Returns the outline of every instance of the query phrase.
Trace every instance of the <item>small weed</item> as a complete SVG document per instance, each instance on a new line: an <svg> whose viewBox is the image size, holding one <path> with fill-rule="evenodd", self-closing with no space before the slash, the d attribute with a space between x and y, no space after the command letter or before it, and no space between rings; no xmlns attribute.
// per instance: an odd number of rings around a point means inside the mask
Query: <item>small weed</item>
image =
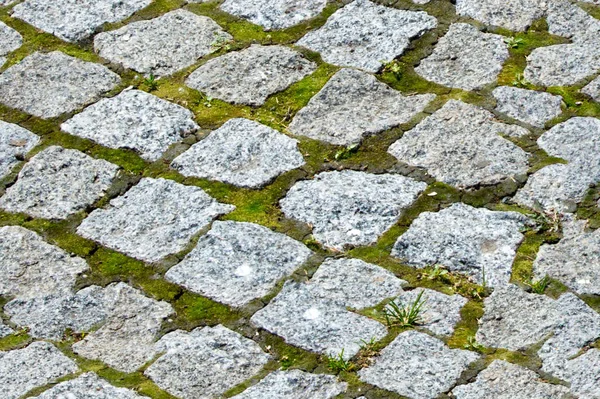
<svg viewBox="0 0 600 399"><path fill-rule="evenodd" d="M343 349L337 356L333 357L327 357L328 366L330 370L337 372L341 372L342 371L347 372L352 371L355 367L353 363L348 360L344 360L343 356L345 351Z"/></svg>
<svg viewBox="0 0 600 399"><path fill-rule="evenodd" d="M382 62L383 66L383 72L389 72L393 74L397 79L400 79L402 75L401 70L402 72L402 68L401 65L395 60L387 62Z"/></svg>
<svg viewBox="0 0 600 399"><path fill-rule="evenodd" d="M359 144L354 144L347 147L341 149L336 152L334 157L336 161L347 159L353 154L357 152L359 147Z"/></svg>
<svg viewBox="0 0 600 399"><path fill-rule="evenodd" d="M526 79L522 73L517 73L515 76L514 80L512 81L512 85L518 87L527 87L530 83L530 82L526 80Z"/></svg>
<svg viewBox="0 0 600 399"><path fill-rule="evenodd" d="M484 289L487 288L487 281L485 271L485 267L482 266L481 274L481 278L482 284L481 284Z"/></svg>
<svg viewBox="0 0 600 399"><path fill-rule="evenodd" d="M203 105L208 108L212 107L212 102L213 98L202 93L199 93L198 97L195 99L194 103L196 106Z"/></svg>
<svg viewBox="0 0 600 399"><path fill-rule="evenodd" d="M158 80L153 73L150 73L149 76L145 77L144 82L144 83L147 87L149 92L157 90L159 85Z"/></svg>
<svg viewBox="0 0 600 399"><path fill-rule="evenodd" d="M282 369L288 369L293 364L293 360L289 359L289 357L287 356L283 356L280 361Z"/></svg>
<svg viewBox="0 0 600 399"><path fill-rule="evenodd" d="M232 41L228 38L222 35L215 33L214 39L212 43L211 44L211 48L212 52L217 52L222 50L227 51L231 50L232 46Z"/></svg>
<svg viewBox="0 0 600 399"><path fill-rule="evenodd" d="M515 49L519 48L523 43L524 45L524 39L520 38L512 37L508 37L504 39L504 41L510 48Z"/></svg>
<svg viewBox="0 0 600 399"><path fill-rule="evenodd" d="M361 349L357 355L356 364L359 368L369 367L373 364L376 356L378 356L383 346L374 336L368 341L361 339L360 344Z"/></svg>
<svg viewBox="0 0 600 399"><path fill-rule="evenodd" d="M427 278L429 280L433 280L442 279L450 273L445 269L446 268L442 265L436 264L438 265L434 265L434 267L431 271L427 271L423 272L423 277Z"/></svg>
<svg viewBox="0 0 600 399"><path fill-rule="evenodd" d="M484 346L477 342L474 336L471 336L467 338L467 343L463 345L463 348L469 350L480 352L484 349Z"/></svg>
<svg viewBox="0 0 600 399"><path fill-rule="evenodd" d="M540 205L537 201L534 205L535 214L527 215L535 221L536 227L535 231L539 233L552 233L550 234L558 233L561 229L561 215L558 211L554 210L544 210L541 204Z"/></svg>
<svg viewBox="0 0 600 399"><path fill-rule="evenodd" d="M384 310L384 315L388 326L413 327L422 322L421 315L426 299L422 298L425 291L421 291L413 303L402 307L393 301L389 303Z"/></svg>
<svg viewBox="0 0 600 399"><path fill-rule="evenodd" d="M550 283L550 279L546 276L541 279L535 281L531 280L526 284L531 288L534 293L540 294L544 294L545 290L546 290Z"/></svg>

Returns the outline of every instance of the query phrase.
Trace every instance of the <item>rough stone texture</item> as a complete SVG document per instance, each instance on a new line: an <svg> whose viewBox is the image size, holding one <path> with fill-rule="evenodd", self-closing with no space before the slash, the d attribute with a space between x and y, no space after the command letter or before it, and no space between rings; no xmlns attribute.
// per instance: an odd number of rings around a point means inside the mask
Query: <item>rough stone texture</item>
<svg viewBox="0 0 600 399"><path fill-rule="evenodd" d="M38 136L23 128L15 124L7 123L0 120L0 178L6 176L20 161L24 160L24 156L39 143L40 139Z"/></svg>
<svg viewBox="0 0 600 399"><path fill-rule="evenodd" d="M510 56L503 36L481 32L472 25L461 23L451 25L446 35L439 40L432 54L423 60L415 70L418 74L431 81L445 86L470 90L477 90L496 81L504 62Z"/></svg>
<svg viewBox="0 0 600 399"><path fill-rule="evenodd" d="M448 295L429 289L416 289L402 293L393 301L402 308L409 307L415 303L419 294L423 293L421 299L424 303L421 311L419 325L440 336L449 336L453 334L455 326L461 319L460 312L463 306L467 303L467 299L459 295Z"/></svg>
<svg viewBox="0 0 600 399"><path fill-rule="evenodd" d="M326 246L341 250L347 245L367 245L373 243L400 218L402 211L413 203L421 192L425 190L427 184L399 175L386 174L378 175L361 172L347 170L320 173L312 180L299 181L289 190L287 196L280 201L281 209L287 217L296 219L312 225L314 238Z"/></svg>
<svg viewBox="0 0 600 399"><path fill-rule="evenodd" d="M549 33L560 36L566 37L575 42L583 42L589 40L597 40L598 34L600 34L600 21L589 14L575 4L572 4L566 0L554 1L548 2L548 11L547 20Z"/></svg>
<svg viewBox="0 0 600 399"><path fill-rule="evenodd" d="M542 244L534 262L534 273L537 278L542 278L546 275L561 282L572 290L579 294L600 295L600 230L587 232L583 227L572 229L567 227L563 238L558 244ZM577 222L566 221L562 223L577 227Z"/></svg>
<svg viewBox="0 0 600 399"><path fill-rule="evenodd" d="M268 183L284 172L300 167L306 162L297 147L298 142L265 125L244 118L235 118L230 120L174 160L171 166L184 175L211 179L224 182L243 187L258 188Z"/></svg>
<svg viewBox="0 0 600 399"><path fill-rule="evenodd" d="M82 375L75 379L63 382L42 393L41 395L30 398L33 399L142 399L148 397L137 394L134 390L114 387L104 380L100 378L93 372L82 374Z"/></svg>
<svg viewBox="0 0 600 399"><path fill-rule="evenodd" d="M437 19L424 12L405 11L379 5L367 0L356 0L336 12L328 20L323 27L308 33L298 41L297 45L306 47L320 53L325 62L341 66L358 68L371 72L377 72L381 67L383 62L388 62L401 55L410 44L410 40L418 37L437 26Z"/></svg>
<svg viewBox="0 0 600 399"><path fill-rule="evenodd" d="M21 19L39 29L52 34L67 42L76 42L91 36L104 24L118 22L125 19L150 4L152 0L27 0L14 7L12 16Z"/></svg>
<svg viewBox="0 0 600 399"><path fill-rule="evenodd" d="M595 102L600 102L600 75L584 87L581 91L583 93L588 95L593 98Z"/></svg>
<svg viewBox="0 0 600 399"><path fill-rule="evenodd" d="M14 330L8 326L4 324L4 323L0 318L0 338L3 338L14 333Z"/></svg>
<svg viewBox="0 0 600 399"><path fill-rule="evenodd" d="M343 359L351 359L360 349L361 339L367 341L373 338L377 341L387 335L387 329L380 323L367 317L350 312L340 303L321 298L318 292L314 293L311 285L291 282L287 282L280 293L264 308L255 313L251 318L251 322L258 327L280 336L289 344L311 351L334 357L343 353Z"/></svg>
<svg viewBox="0 0 600 399"><path fill-rule="evenodd" d="M313 254L307 247L285 235L273 232L267 228L256 224L227 221L223 222L216 221L209 232L201 237L196 247L187 255L183 261L172 268L166 273L165 278L190 290L226 304L234 306L242 306L257 298L267 295L275 286L279 280L291 274Z"/></svg>
<svg viewBox="0 0 600 399"><path fill-rule="evenodd" d="M561 114L562 97L543 92L540 92L507 86L502 86L495 89L492 93L497 101L496 111L503 113L513 118L537 127L543 128L545 123Z"/></svg>
<svg viewBox="0 0 600 399"><path fill-rule="evenodd" d="M124 148L135 149L145 160L154 161L161 157L171 144L181 140L198 129L198 125L193 120L194 116L192 112L180 106L139 90L127 90L112 98L102 100L90 106L61 125L62 130L73 135L86 138L111 148Z"/></svg>
<svg viewBox="0 0 600 399"><path fill-rule="evenodd" d="M524 31L536 20L544 16L544 10L539 0L456 0L456 11L458 15L468 16L489 25L500 26L510 30L519 31Z"/></svg>
<svg viewBox="0 0 600 399"><path fill-rule="evenodd" d="M478 359L478 354L466 350L450 349L441 341L426 334L415 331L409 331L399 334L393 342L383 349L373 365L358 372L359 377L363 381L414 399L434 399L440 394L449 390L456 382L468 365Z"/></svg>
<svg viewBox="0 0 600 399"><path fill-rule="evenodd" d="M227 0L219 6L223 11L248 20L253 23L261 26L267 30L285 29L317 16L321 13L327 4L327 0Z"/></svg>
<svg viewBox="0 0 600 399"><path fill-rule="evenodd" d="M19 32L13 29L4 23L0 21L0 67L4 64L5 60L4 56L13 51L17 49L22 45L23 41L22 37Z"/></svg>
<svg viewBox="0 0 600 399"><path fill-rule="evenodd" d="M286 47L278 45L270 46L254 45L244 50L229 53L209 61L193 72L187 79L185 85L205 93L211 97L237 104L243 104L258 106L263 105L268 96L281 91L315 71L317 66L314 62L307 60L298 52Z"/></svg>
<svg viewBox="0 0 600 399"><path fill-rule="evenodd" d="M61 340L67 327L74 332L87 332L106 318L106 305L103 301L103 289L97 286L90 286L74 294L63 292L28 298L17 298L5 305L4 310L7 315L11 317L11 321L18 326L27 327L29 335L38 338L57 340Z"/></svg>
<svg viewBox="0 0 600 399"><path fill-rule="evenodd" d="M600 70L600 42L596 40L582 43L562 44L538 48L534 49L527 58L527 66L524 72L524 77L532 83L541 86L566 86L573 85L586 78L598 73Z"/></svg>
<svg viewBox="0 0 600 399"><path fill-rule="evenodd" d="M38 387L42 386L74 372L78 371L77 365L51 344L46 342L34 342L25 348L6 352L0 352L0 396L4 399L17 399L32 389Z"/></svg>
<svg viewBox="0 0 600 399"><path fill-rule="evenodd" d="M600 397L600 384L598 384L598 376L600 372L600 350L596 349L591 349L584 354L570 361L568 365L568 370L570 378L571 388L572 392L578 395L580 399L596 399Z"/></svg>
<svg viewBox="0 0 600 399"><path fill-rule="evenodd" d="M58 247L46 243L38 234L18 226L5 226L0 228L0 295L7 297L14 297L26 299L56 293L70 293L77 276L88 269L86 262L81 258L72 256Z"/></svg>
<svg viewBox="0 0 600 399"><path fill-rule="evenodd" d="M236 207L219 203L198 187L185 186L166 179L144 178L135 186L122 196L111 200L107 209L96 209L83 221L77 229L78 234L133 257L149 262L157 262L168 255L180 252L188 245L192 237L199 232L218 216L232 211Z"/></svg>
<svg viewBox="0 0 600 399"><path fill-rule="evenodd" d="M104 196L117 174L119 167L104 160L93 158L79 151L67 149L56 146L51 146L34 156L23 168L19 173L17 182L8 188L4 196L0 198L0 207L9 212L16 212L25 213L31 216L48 219L65 219L71 215L83 210Z"/></svg>
<svg viewBox="0 0 600 399"><path fill-rule="evenodd" d="M163 353L145 372L158 386L170 393L184 399L209 399L219 396L228 390L257 374L271 357L263 352L258 344L220 325L213 327L198 328L190 332L179 330L170 333L161 338L155 345L156 352Z"/></svg>
<svg viewBox="0 0 600 399"><path fill-rule="evenodd" d="M56 117L64 113L76 110L87 104L97 101L102 93L109 91L118 85L120 81L120 77L105 67L94 63L88 62L66 55L59 51L47 53L36 52L28 56L19 63L10 67L0 75L0 102L8 106L45 119Z"/></svg>
<svg viewBox="0 0 600 399"><path fill-rule="evenodd" d="M600 120L593 118L574 117L553 127L538 139L537 144L550 155L564 159L568 164L554 164L543 168L530 177L528 183L514 196L514 201L522 205L530 207L540 207L547 210L555 210L565 212L574 212L577 204L582 201L590 185L600 181Z"/></svg>
<svg viewBox="0 0 600 399"><path fill-rule="evenodd" d="M341 303L343 306L355 309L362 309L375 306L385 299L398 295L403 292L402 287L408 283L398 278L392 273L381 267L356 259L327 259L314 274L309 283L312 287L312 292L318 296Z"/></svg>
<svg viewBox="0 0 600 399"><path fill-rule="evenodd" d="M219 25L208 17L200 16L185 10L179 9L150 20L133 22L117 30L101 33L96 36L94 42L95 51L102 57L144 74L169 75L174 73L193 64L200 58L216 50L214 43L221 40L228 41L232 39L231 35L223 31Z"/></svg>
<svg viewBox="0 0 600 399"><path fill-rule="evenodd" d="M485 274L486 285L494 287L508 284L517 248L524 238L520 231L525 227L528 219L524 215L514 212L496 212L481 208L480 209L459 203L437 212L423 212L413 222L407 231L399 237L392 251L392 256L400 258L409 265L420 268L437 264L441 264L451 271L463 273L473 278L478 284L483 284L483 274Z"/></svg>
<svg viewBox="0 0 600 399"><path fill-rule="evenodd" d="M133 372L153 358L155 353L153 346L162 323L163 319L173 313L173 309L168 303L151 299L141 294L141 292L123 283L115 283L108 286L103 292L106 318L99 329L85 336L83 340L76 342L72 347L75 353L86 358L97 359L118 370L129 373Z"/></svg>
<svg viewBox="0 0 600 399"><path fill-rule="evenodd" d="M338 145L347 145L360 142L366 135L372 135L410 121L414 116L420 112L436 97L432 94L405 96L385 84L380 82L373 76L367 73L351 69L342 69L331 78L319 93L310 100L307 106L299 111L288 128L293 134L305 136Z"/></svg>
<svg viewBox="0 0 600 399"><path fill-rule="evenodd" d="M559 318L552 336L545 342L538 352L538 355L542 361L542 370L562 379L566 380L570 379L569 373L567 365L569 360L575 357L583 347L592 343L600 337L600 315L596 312L580 299L571 293L567 293L558 298L554 304L557 310L561 313L563 317Z"/></svg>
<svg viewBox="0 0 600 399"><path fill-rule="evenodd" d="M523 367L500 360L494 360L489 366L478 375L476 381L466 385L462 385L453 389L452 393L456 399L480 399L484 398L505 399L564 399L568 398L569 389L563 386L550 384L545 382L534 372Z"/></svg>
<svg viewBox="0 0 600 399"><path fill-rule="evenodd" d="M450 100L439 110L419 123L416 127L404 134L402 138L390 146L388 152L402 162L427 169L428 173L440 181L460 188L467 187L496 184L508 178L520 175L525 175L528 169L528 154L516 145L500 136L499 133L511 132L512 127L495 121L493 114L481 108L455 100Z"/></svg>
<svg viewBox="0 0 600 399"><path fill-rule="evenodd" d="M276 371L270 374L257 384L247 389L240 394L233 397L233 399L328 399L333 398L347 390L347 383L343 382L338 382L336 377L331 375L313 374L297 370L291 370L289 371Z"/></svg>

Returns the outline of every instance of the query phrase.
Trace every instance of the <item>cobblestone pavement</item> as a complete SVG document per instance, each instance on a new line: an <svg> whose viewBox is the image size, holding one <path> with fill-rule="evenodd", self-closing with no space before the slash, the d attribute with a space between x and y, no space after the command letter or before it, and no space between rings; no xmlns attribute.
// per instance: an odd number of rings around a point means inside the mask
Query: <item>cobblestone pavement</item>
<svg viewBox="0 0 600 399"><path fill-rule="evenodd" d="M0 399L219 399L600 399L600 0L0 0Z"/></svg>

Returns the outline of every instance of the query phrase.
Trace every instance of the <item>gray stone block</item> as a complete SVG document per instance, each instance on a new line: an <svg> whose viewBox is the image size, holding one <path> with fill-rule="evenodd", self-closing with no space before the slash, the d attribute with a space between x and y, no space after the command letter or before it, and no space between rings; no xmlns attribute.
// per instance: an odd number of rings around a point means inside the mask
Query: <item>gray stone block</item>
<svg viewBox="0 0 600 399"><path fill-rule="evenodd" d="M317 16L321 13L327 4L327 0L226 0L219 6L223 11L247 20L253 23L261 26L267 30L285 29Z"/></svg>
<svg viewBox="0 0 600 399"><path fill-rule="evenodd" d="M556 117L562 113L561 105L563 101L561 97L544 92L540 92L513 87L506 86L502 86L495 89L492 93L497 101L496 111L507 115L522 122L527 123L533 126L543 128L545 123Z"/></svg>
<svg viewBox="0 0 600 399"><path fill-rule="evenodd" d="M38 136L23 128L15 124L11 124L0 120L0 178L6 176L18 163L24 159L25 155L35 147L39 143L40 139Z"/></svg>

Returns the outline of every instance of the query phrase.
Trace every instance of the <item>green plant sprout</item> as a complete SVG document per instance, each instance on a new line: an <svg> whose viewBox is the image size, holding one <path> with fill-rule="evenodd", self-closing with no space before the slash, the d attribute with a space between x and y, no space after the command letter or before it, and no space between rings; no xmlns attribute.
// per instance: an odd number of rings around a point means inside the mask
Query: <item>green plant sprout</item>
<svg viewBox="0 0 600 399"><path fill-rule="evenodd" d="M426 303L426 299L423 299L424 291L421 291L413 303L403 306L398 305L395 301L390 302L384 310L384 315L388 326L413 327L421 323L422 321L421 313L422 313L424 304Z"/></svg>

